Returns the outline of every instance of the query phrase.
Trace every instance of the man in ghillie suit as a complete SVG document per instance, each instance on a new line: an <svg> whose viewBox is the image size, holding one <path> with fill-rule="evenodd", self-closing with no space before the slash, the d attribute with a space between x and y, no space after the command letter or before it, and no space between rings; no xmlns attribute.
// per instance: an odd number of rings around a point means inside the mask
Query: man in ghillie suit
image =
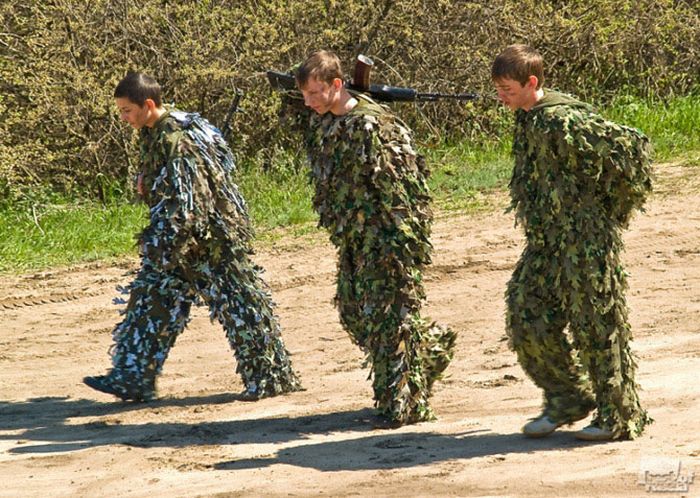
<svg viewBox="0 0 700 498"><path fill-rule="evenodd" d="M585 441L635 438L651 420L640 406L634 376L636 365L629 347L631 335L625 298L626 276L621 264L622 234L635 210L641 208L651 190L650 146L646 137L636 130L604 120L587 105L561 93L543 89L543 64L541 56L532 48L514 44L498 56L492 66L492 78L501 101L516 113L513 153L515 164L510 184L511 208L525 229L526 246L507 287L506 325L511 344L524 370L544 392L544 409L541 415L524 426L522 431L529 437L543 437L559 427L584 418L595 408L596 412L590 425L574 434ZM564 331L568 324L570 341Z"/></svg>
<svg viewBox="0 0 700 498"><path fill-rule="evenodd" d="M422 157L416 153L409 129L386 108L361 95L352 95L345 89L339 58L331 52L319 51L311 55L296 71L295 76L306 106L315 112L298 105L293 112L293 118L304 134L315 192L313 204L320 217L319 224L328 230L339 255L336 300L342 325L365 354L371 369L378 426L390 427L435 419L428 402L434 384L452 359L455 335L450 329L427 323L418 313L425 298L421 272L430 261L431 246L429 239L431 221L430 198L426 183L428 172Z"/></svg>
<svg viewBox="0 0 700 498"><path fill-rule="evenodd" d="M240 399L253 400L297 390L300 386L281 338L279 324L273 310L274 304L259 274L263 271L250 260L252 231L245 203L231 177L234 167L232 154L218 130L198 115L162 106L160 87L156 81L141 73L129 73L117 86L114 94L121 119L140 131L142 169L137 181L137 191L150 208L150 222L140 235L141 269L127 290L130 294L124 320L113 329L114 344L111 350L113 367L107 375L84 378L85 383L94 389L115 395L125 400L148 401L156 396L156 379L171 348L189 320L191 306L201 301L209 306L211 319L221 323L237 360L237 372L241 375L245 389Z"/></svg>

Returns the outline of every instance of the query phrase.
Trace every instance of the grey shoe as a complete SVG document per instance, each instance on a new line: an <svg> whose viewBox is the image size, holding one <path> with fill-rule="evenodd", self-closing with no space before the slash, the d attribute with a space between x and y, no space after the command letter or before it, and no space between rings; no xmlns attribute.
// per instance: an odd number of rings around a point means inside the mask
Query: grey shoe
<svg viewBox="0 0 700 498"><path fill-rule="evenodd" d="M525 436L533 438L540 438L548 435L565 423L563 423L552 421L546 414L543 414L529 422L522 427L522 431Z"/></svg>
<svg viewBox="0 0 700 498"><path fill-rule="evenodd" d="M595 426L596 425L591 424L582 429L578 431L573 435L579 440L592 441L609 441L614 439L614 433L610 430Z"/></svg>

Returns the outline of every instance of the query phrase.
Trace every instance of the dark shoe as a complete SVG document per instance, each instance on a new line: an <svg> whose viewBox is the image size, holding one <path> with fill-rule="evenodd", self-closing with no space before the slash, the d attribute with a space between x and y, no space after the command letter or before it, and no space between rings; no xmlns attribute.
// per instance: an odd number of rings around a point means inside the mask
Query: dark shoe
<svg viewBox="0 0 700 498"><path fill-rule="evenodd" d="M114 395L124 401L128 401L143 402L152 401L155 397L154 393L146 394L139 394L133 393L127 390L119 390L109 379L109 375L100 375L98 376L87 376L83 378L83 382L88 386L98 391L108 394Z"/></svg>
<svg viewBox="0 0 700 498"><path fill-rule="evenodd" d="M125 401L132 399L126 394L118 390L110 384L108 380L108 376L104 375L97 376L87 376L83 378L83 382L88 386L96 390L104 393L113 395Z"/></svg>
<svg viewBox="0 0 700 498"><path fill-rule="evenodd" d="M376 430L387 430L396 429L402 427L404 424L397 420L388 418L380 415L371 415L366 421Z"/></svg>

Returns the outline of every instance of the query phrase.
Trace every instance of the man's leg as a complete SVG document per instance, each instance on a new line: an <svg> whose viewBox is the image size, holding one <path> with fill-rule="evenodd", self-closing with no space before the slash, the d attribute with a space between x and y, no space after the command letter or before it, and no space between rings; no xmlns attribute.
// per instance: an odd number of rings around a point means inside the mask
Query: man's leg
<svg viewBox="0 0 700 498"><path fill-rule="evenodd" d="M428 402L433 383L438 379L452 358L455 336L451 330L428 324L418 316L418 310L422 289L411 287L420 285L418 271L411 277L396 278L379 265L364 265L360 270L352 263L350 251L345 251L341 256L338 277L337 302L342 323L353 339L368 356L372 366L374 398L378 412L392 422L399 424L429 420L435 418Z"/></svg>
<svg viewBox="0 0 700 498"><path fill-rule="evenodd" d="M553 281L549 281L548 276L556 272L556 260L526 249L517 265L506 291L507 312L506 317L506 329L512 349L516 352L520 365L533 382L544 391L544 415L552 422L553 428L584 418L595 406L589 380L573 352L572 347L564 331L567 321L565 314L561 309L562 301L558 294L560 290Z"/></svg>
<svg viewBox="0 0 700 498"><path fill-rule="evenodd" d="M582 439L631 439L641 434L644 428L651 420L646 412L641 408L634 378L636 363L630 350L631 330L628 321L628 311L624 294L626 287L626 277L619 263L619 259L616 255L599 267L604 268L597 282L586 281L586 292L590 298L584 301L581 311L572 317L571 328L584 368L590 373L597 404L597 413L592 424L576 436Z"/></svg>
<svg viewBox="0 0 700 498"><path fill-rule="evenodd" d="M301 384L291 365L289 354L281 338L279 321L274 314L274 303L259 275L261 270L255 267L246 254L242 253L237 255L235 261L224 261L212 268L207 265L200 265L197 270L198 290L209 306L212 319L216 318L223 326L238 363L236 371L241 375L246 391L243 395L252 400L300 390Z"/></svg>
<svg viewBox="0 0 700 498"><path fill-rule="evenodd" d="M400 316L400 312L396 313L384 313L382 326L377 328L377 341L371 349L374 394L379 412L389 419L403 424L431 420L435 418L429 402L434 382L439 379L452 358L456 335L449 329L427 324L417 313L404 317L402 321L391 319L388 315Z"/></svg>
<svg viewBox="0 0 700 498"><path fill-rule="evenodd" d="M126 400L145 401L153 399L156 394L156 377L161 371L170 349L187 324L192 301L188 284L175 273L158 270L149 265L143 265L136 278L130 285L130 296L123 321L114 328L113 335L115 342L111 349L113 368L106 376L86 378L85 383L96 389L114 394Z"/></svg>

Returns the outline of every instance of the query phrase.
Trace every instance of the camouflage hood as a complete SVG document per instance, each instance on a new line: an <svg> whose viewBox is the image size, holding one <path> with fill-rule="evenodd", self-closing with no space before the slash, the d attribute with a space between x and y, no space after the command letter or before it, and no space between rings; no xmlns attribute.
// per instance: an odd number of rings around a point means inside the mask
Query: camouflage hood
<svg viewBox="0 0 700 498"><path fill-rule="evenodd" d="M544 95L530 111L534 111L549 107L562 105L579 108L590 109L591 107L587 104L580 101L569 95L559 92L547 89L544 89Z"/></svg>
<svg viewBox="0 0 700 498"><path fill-rule="evenodd" d="M562 241L545 240L543 234L552 235L562 233L553 227L573 227L594 222L603 233L609 232L611 226L626 227L633 210L641 209L651 189L651 149L648 139L638 130L606 120L590 106L568 95L546 89L543 98L529 111L517 110L513 146L515 164L510 184L512 203L517 219L525 224L527 234L540 244L553 247Z"/></svg>

